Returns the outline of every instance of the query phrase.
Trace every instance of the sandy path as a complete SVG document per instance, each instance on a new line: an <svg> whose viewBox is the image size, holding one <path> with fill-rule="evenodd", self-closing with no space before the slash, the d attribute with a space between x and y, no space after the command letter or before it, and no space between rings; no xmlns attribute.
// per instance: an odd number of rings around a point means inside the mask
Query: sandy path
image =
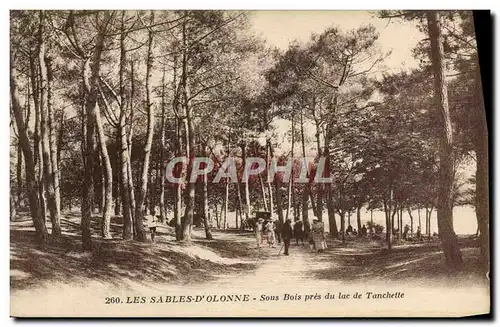
<svg viewBox="0 0 500 327"><path fill-rule="evenodd" d="M363 281L356 283L346 283L341 280L320 280L313 277L316 269L324 269L335 264L332 254L327 252L322 254L312 252L306 247L291 245L290 256L278 255L281 245L274 248L249 249L252 251L262 251L269 255L264 259L250 260L257 265L256 269L238 273L227 273L218 275L216 280L202 284L178 285L167 284L145 285L123 280L121 288L115 288L103 283L93 282L80 285L58 283L46 288L11 292L11 314L25 316L86 316L103 317L138 316L169 317L202 316L213 317L236 316L280 317L301 316L341 316L454 316L486 312L488 307L488 297L485 289L467 287L450 289L446 287L441 288L409 285L402 283L378 283ZM387 299L375 301L366 299L366 291L375 292L405 292L405 298L400 300ZM223 235L219 238L230 239L235 242L247 242L248 246L253 247L253 239L246 237L236 237L232 235ZM180 296L204 296L200 303L179 303ZM248 301L236 301L228 302L219 299L228 295L248 296ZM105 297L120 297L122 304L105 305ZM133 297L145 297L146 303L127 304ZM149 302L152 297L170 298L169 302L157 303ZM339 300L339 293L351 295L349 299ZM362 299L353 299L352 295L357 292L364 295ZM334 294L336 299L327 299L327 294Z"/></svg>

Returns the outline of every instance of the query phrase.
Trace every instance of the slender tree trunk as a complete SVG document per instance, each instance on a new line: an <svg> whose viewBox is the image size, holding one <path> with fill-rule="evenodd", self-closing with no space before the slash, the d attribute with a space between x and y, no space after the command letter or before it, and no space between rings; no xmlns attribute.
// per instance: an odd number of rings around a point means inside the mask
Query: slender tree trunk
<svg viewBox="0 0 500 327"><path fill-rule="evenodd" d="M144 146L144 154L141 179L141 186L137 198L135 216L135 221L136 239L141 242L146 242L146 236L143 225L143 218L145 212L144 203L147 192L149 164L154 130L154 112L153 108L151 83L153 59L153 48L154 34L152 30L149 30L148 35L148 44L146 68L146 80L145 84L146 92L146 110L148 118L146 142ZM150 18L150 24L154 25L154 11L151 11Z"/></svg>
<svg viewBox="0 0 500 327"><path fill-rule="evenodd" d="M111 19L111 13L108 11L104 11L104 19L99 30L96 38L94 51L92 59L92 63L90 63L90 58L84 63L83 74L83 79L87 95L86 105L87 125L87 135L86 146L87 150L85 171L84 186L82 204L82 224L81 222L83 248L90 251L92 248L90 224L92 211L93 191L92 179L93 175L94 153L94 129L97 124L98 110L97 106L98 86L98 80L100 67L101 55L103 48L104 40L107 27Z"/></svg>
<svg viewBox="0 0 500 327"><path fill-rule="evenodd" d="M128 173L129 165L129 153L126 128L126 109L125 84L124 80L126 60L125 37L125 18L126 12L122 10L121 21L120 48L120 67L119 72L120 94L120 112L118 129L117 133L119 136L119 142L116 143L120 145L119 156L120 163L119 167L121 176L120 180L121 184L121 198L123 218L123 227L122 236L124 240L128 240L132 239L132 227L133 221L132 217L131 192L130 188L131 180Z"/></svg>
<svg viewBox="0 0 500 327"><path fill-rule="evenodd" d="M204 223L205 235L207 240L212 240L213 238L210 229L209 213L208 192L208 174L205 170L205 172L203 176L203 206L204 204L203 211L203 219ZM207 150L205 145L203 151L204 152L204 156L207 157Z"/></svg>
<svg viewBox="0 0 500 327"><path fill-rule="evenodd" d="M61 207L60 184L60 177L57 142L53 103L53 93L52 89L53 81L52 58L46 56L45 59L47 71L47 102L48 124L49 131L48 132L49 140L50 156L52 176L52 180L54 188L54 196L55 214L59 231L60 234L60 217ZM61 117L64 117L63 112ZM60 128L62 129L62 123Z"/></svg>
<svg viewBox="0 0 500 327"><path fill-rule="evenodd" d="M358 236L361 236L361 230L362 226L361 221L361 206L358 206L357 209L357 226Z"/></svg>
<svg viewBox="0 0 500 327"><path fill-rule="evenodd" d="M39 36L39 51L38 55L40 72L40 101L41 125L43 168L43 179L49 208L52 227L52 235L58 236L61 235L60 220L60 204L59 207L56 198L56 189L54 183L54 172L51 159L49 115L48 109L49 105L48 96L49 91L48 86L48 73L46 63L46 54L44 38L44 30L45 20L43 11L40 11Z"/></svg>
<svg viewBox="0 0 500 327"><path fill-rule="evenodd" d="M267 185L269 198L269 210L272 214L274 211L274 206L273 195L272 186L272 182L268 177L267 181ZM268 168L269 170L270 160L271 162L270 153L270 149L268 143L266 139L266 172Z"/></svg>
<svg viewBox="0 0 500 327"><path fill-rule="evenodd" d="M291 199L292 194L294 173L293 169L294 165L294 158L295 136L295 119L294 115L292 115L291 124L291 154L292 166L292 170L289 177L288 184L287 208L286 215L286 220L289 219L289 215L291 210L292 202L292 197ZM307 201L307 197L308 195L306 193L305 197L306 195L305 201Z"/></svg>
<svg viewBox="0 0 500 327"><path fill-rule="evenodd" d="M407 208L410 219L410 231L411 235L413 235L413 231L414 221L413 216L411 212L411 208L409 207Z"/></svg>
<svg viewBox="0 0 500 327"><path fill-rule="evenodd" d="M345 235L346 231L345 222L345 212L343 210L339 210L340 218L341 227L342 235L342 242L345 243Z"/></svg>
<svg viewBox="0 0 500 327"><path fill-rule="evenodd" d="M421 229L421 219L420 208L419 206L417 210L418 216L418 224L420 231Z"/></svg>
<svg viewBox="0 0 500 327"><path fill-rule="evenodd" d="M23 188L23 179L22 175L23 165L23 158L22 149L20 141L18 141L17 152L17 163L16 172L17 188L17 192L16 196L17 198L17 203L18 204L14 203L14 207L20 208L19 207L21 204L22 200Z"/></svg>
<svg viewBox="0 0 500 327"><path fill-rule="evenodd" d="M440 163L439 176L439 190L437 204L438 229L447 266L452 269L457 269L461 268L463 262L461 253L458 244L458 239L453 228L452 191L454 177L453 170L453 138L451 121L448 104L447 85L445 77L445 67L443 46L439 15L436 11L426 11L429 35L431 46L431 58L434 76L434 95L437 106L441 114L442 131L439 152Z"/></svg>
<svg viewBox="0 0 500 327"><path fill-rule="evenodd" d="M489 271L490 258L489 221L489 187L488 155L488 128L485 111L484 101L482 93L482 84L478 57L476 60L476 94L479 105L475 107L477 111L477 124L475 141L476 163L476 196L475 201L476 213L478 224L478 229L480 233L480 244L481 256L485 271Z"/></svg>
<svg viewBox="0 0 500 327"><path fill-rule="evenodd" d="M327 206L329 223L330 229L330 233L333 238L338 238L338 231L335 216L335 210L332 186L332 183L326 183L325 188L327 195ZM330 135L329 126L331 125L327 125L327 130L325 136L325 144L323 150L323 155L325 158L325 168L327 173L327 177L331 175L330 168L330 155L328 146L330 142L329 135ZM318 136L317 134L318 145L319 147L319 133L317 129Z"/></svg>
<svg viewBox="0 0 500 327"><path fill-rule="evenodd" d="M236 182L237 192L238 210L237 212L236 210L235 221L235 226L238 230L239 226L238 219L238 214L241 222L242 218L243 208L243 206L241 194L241 190L240 183L239 181Z"/></svg>
<svg viewBox="0 0 500 327"><path fill-rule="evenodd" d="M317 185L316 183L317 195L317 203L316 208L317 206L318 217L319 221L322 221L323 211L323 184L319 183ZM319 120L315 117L316 132L315 135L317 147L317 153L319 158L320 158L322 151L321 152L320 135L320 131ZM328 198L328 190L326 190L327 196ZM329 160L325 160L326 163ZM327 172L329 172L329 169L327 169ZM326 144L325 142L325 146L326 148ZM305 158L305 154L304 152L304 156ZM329 221L330 223L330 218Z"/></svg>
<svg viewBox="0 0 500 327"><path fill-rule="evenodd" d="M317 210L320 208L315 205L314 196L310 182L309 181L306 185L305 183L306 189L306 194L309 198L311 202L311 205L313 210L313 214L317 217L319 221L322 221L322 211L321 213ZM300 128L301 138L302 152L303 158L306 158L305 143L304 123L303 116L303 111L301 108L300 113ZM305 199L305 194L304 196L304 201ZM308 203L306 202L307 203L307 207L308 207ZM307 176L309 177L309 173Z"/></svg>
<svg viewBox="0 0 500 327"><path fill-rule="evenodd" d="M166 168L164 163L165 159L165 118L166 114L165 83L165 65L163 68L162 82L161 105L161 110L160 137L160 184L160 193L159 197L160 215L160 220L163 224L166 220L165 199L165 170Z"/></svg>
<svg viewBox="0 0 500 327"><path fill-rule="evenodd" d="M41 137L41 116L39 99L40 93L39 83L37 81L37 70L35 62L35 56L30 53L30 75L33 92L33 99L35 111L35 120L34 143L34 161L35 169L38 162L38 169L36 172L36 181L40 211L41 219L46 220L46 205L44 188L43 181L43 161Z"/></svg>
<svg viewBox="0 0 500 327"><path fill-rule="evenodd" d="M392 217L391 219L391 213L393 205L393 190L392 185L391 183L390 190L390 195L389 200L387 206L387 202L384 198L384 210L386 218L386 240L388 248L390 251L392 249L393 223L394 221Z"/></svg>
<svg viewBox="0 0 500 327"><path fill-rule="evenodd" d="M114 212L115 216L120 216L122 204L121 206L121 192L123 192L121 177L122 168L121 167L121 142L120 127L118 124L115 139L115 145L117 149L115 153L116 171L115 176L116 182L112 184L114 188L113 192L114 198Z"/></svg>
<svg viewBox="0 0 500 327"><path fill-rule="evenodd" d="M245 219L248 220L249 219L251 210L252 210L251 206L250 197L249 184L249 180L244 183L245 195L245 209L244 211L245 215ZM247 152L246 145L246 140L244 140L241 146L242 150L242 157L243 161L242 165L245 170L246 160L247 155L246 152Z"/></svg>
<svg viewBox="0 0 500 327"><path fill-rule="evenodd" d="M269 207L268 206L267 200L266 193L263 181L261 174L260 172L258 176L259 177L259 181L261 190L262 199L265 211L270 211Z"/></svg>
<svg viewBox="0 0 500 327"><path fill-rule="evenodd" d="M284 224L283 207L282 200L281 185L282 183L280 179L274 176L272 176L275 188L276 200L276 208L279 222ZM266 138L266 145L269 151L269 155L271 159L272 158L274 157L274 153L272 145L271 140L270 138Z"/></svg>
<svg viewBox="0 0 500 327"><path fill-rule="evenodd" d="M101 118L99 105L96 102L93 112L98 139L101 162L101 170L104 176L103 182L104 194L103 192L104 199L102 199L103 203L101 230L102 237L105 239L111 239L110 229L112 205L113 200L112 196L113 182L113 175L112 168L106 142L106 137L104 131L103 123Z"/></svg>
<svg viewBox="0 0 500 327"><path fill-rule="evenodd" d="M26 174L26 182L31 216L35 230L36 239L39 245L43 246L48 236L47 230L44 217L42 217L37 191L37 180L35 172L35 168L34 159L27 133L26 124L24 120L22 110L19 99L18 88L16 79L11 54L10 71L10 87L11 101L19 136L19 142L23 152L25 160Z"/></svg>

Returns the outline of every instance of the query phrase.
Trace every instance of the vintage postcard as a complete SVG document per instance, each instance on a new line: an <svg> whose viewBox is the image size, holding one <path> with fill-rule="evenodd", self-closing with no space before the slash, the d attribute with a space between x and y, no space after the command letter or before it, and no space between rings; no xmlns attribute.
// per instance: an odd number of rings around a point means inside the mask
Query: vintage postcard
<svg viewBox="0 0 500 327"><path fill-rule="evenodd" d="M10 10L10 313L12 317L455 317L490 314L490 290L488 136L480 64L474 12L470 11L242 11L188 10Z"/></svg>

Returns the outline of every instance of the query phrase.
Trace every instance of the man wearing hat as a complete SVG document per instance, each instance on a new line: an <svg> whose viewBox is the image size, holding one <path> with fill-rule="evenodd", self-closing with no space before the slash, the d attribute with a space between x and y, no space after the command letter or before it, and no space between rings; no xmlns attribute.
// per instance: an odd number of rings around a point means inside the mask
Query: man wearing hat
<svg viewBox="0 0 500 327"><path fill-rule="evenodd" d="M287 219L282 227L281 235L283 239L284 245L284 255L289 255L289 248L293 233L291 225L291 220Z"/></svg>

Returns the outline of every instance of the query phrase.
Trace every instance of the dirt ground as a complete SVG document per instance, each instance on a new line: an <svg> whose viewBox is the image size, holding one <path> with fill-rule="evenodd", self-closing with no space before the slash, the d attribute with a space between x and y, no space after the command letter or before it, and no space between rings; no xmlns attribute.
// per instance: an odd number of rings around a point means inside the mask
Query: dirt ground
<svg viewBox="0 0 500 327"><path fill-rule="evenodd" d="M443 256L436 239L419 243L398 241L390 252L379 242L354 238L344 242L328 239L328 247L324 253L317 253L310 250L308 245L292 244L289 257L279 254L281 244L272 249L265 244L257 249L252 233L232 230L222 231L213 231L214 240L206 240L202 229L194 231L192 245L182 244L175 241L172 227L158 227L158 235L154 244L143 244L132 241L120 241L119 219L112 220L112 232L116 240L106 241L95 238L93 253L82 253L77 213L65 217L62 221L64 236L59 239L50 239L45 249L38 249L34 243L34 234L30 221L26 219L11 223L11 289L42 288L55 283L71 284L91 280L122 286L125 279L141 283L160 283L187 284L211 282L218 279L222 282L247 276L256 280L264 279L273 281L294 279L340 280L346 283L363 281L398 280L408 282L443 283L489 283L479 268L479 251L477 240L463 237L460 241L465 264L461 272L452 275L443 264ZM98 236L97 216L92 226ZM272 273L279 270L279 274Z"/></svg>

